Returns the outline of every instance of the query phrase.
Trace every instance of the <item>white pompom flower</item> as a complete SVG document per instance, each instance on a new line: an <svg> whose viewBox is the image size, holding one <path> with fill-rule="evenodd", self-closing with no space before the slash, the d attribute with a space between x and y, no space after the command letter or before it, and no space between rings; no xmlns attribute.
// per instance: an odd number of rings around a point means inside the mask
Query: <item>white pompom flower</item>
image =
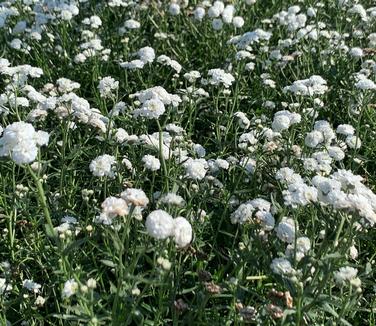
<svg viewBox="0 0 376 326"><path fill-rule="evenodd" d="M93 160L91 162L89 166L90 170L93 174L95 176L103 177L106 176L112 179L115 175L114 166L116 162L115 157L107 154L103 155L99 156Z"/></svg>
<svg viewBox="0 0 376 326"><path fill-rule="evenodd" d="M292 243L295 239L295 223L293 219L284 217L280 223L278 225L276 229L277 235L278 238L283 241L288 243Z"/></svg>
<svg viewBox="0 0 376 326"><path fill-rule="evenodd" d="M38 147L47 145L49 140L49 133L42 131L35 131L34 127L31 124L20 121L11 124L6 127L0 140L0 156L9 156L17 165L32 163L37 158L38 152Z"/></svg>
<svg viewBox="0 0 376 326"><path fill-rule="evenodd" d="M187 246L192 240L192 234L193 234L191 225L188 220L183 217L178 217L174 219L174 224L173 237L175 242L178 247L182 248Z"/></svg>
<svg viewBox="0 0 376 326"><path fill-rule="evenodd" d="M137 109L136 108L133 112L134 117L144 117L150 119L157 119L162 115L164 114L165 110L165 106L163 102L161 100L157 99L151 99L144 102L141 108Z"/></svg>
<svg viewBox="0 0 376 326"><path fill-rule="evenodd" d="M145 155L142 159L142 160L144 164L145 169L152 171L156 171L160 169L161 165L159 159L152 155Z"/></svg>
<svg viewBox="0 0 376 326"><path fill-rule="evenodd" d="M149 235L156 239L165 239L173 235L174 229L174 220L170 214L163 210L155 210L150 213L147 217L146 222L146 228Z"/></svg>

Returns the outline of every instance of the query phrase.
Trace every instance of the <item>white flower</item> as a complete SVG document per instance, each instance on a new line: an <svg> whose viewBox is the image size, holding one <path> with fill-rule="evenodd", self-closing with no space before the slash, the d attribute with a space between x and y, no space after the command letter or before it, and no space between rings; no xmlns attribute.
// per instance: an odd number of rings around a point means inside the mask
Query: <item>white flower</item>
<svg viewBox="0 0 376 326"><path fill-rule="evenodd" d="M35 293L38 293L40 291L41 285L31 280L27 279L23 281L23 287Z"/></svg>
<svg viewBox="0 0 376 326"><path fill-rule="evenodd" d="M172 235L174 231L174 220L171 215L169 215L166 211L162 210L155 210L149 214L146 220L146 228L149 235L157 239L165 239Z"/></svg>
<svg viewBox="0 0 376 326"><path fill-rule="evenodd" d="M292 124L298 123L302 120L300 114L291 112L286 110L276 112L272 123L272 127L273 131L278 132L288 129Z"/></svg>
<svg viewBox="0 0 376 326"><path fill-rule="evenodd" d="M280 115L276 117L275 116L272 125L273 130L278 132L289 128L290 124L290 120L288 116L286 115Z"/></svg>
<svg viewBox="0 0 376 326"><path fill-rule="evenodd" d="M87 57L84 55L86 54L80 53L78 54L74 57L74 61L76 64L83 63L87 60Z"/></svg>
<svg viewBox="0 0 376 326"><path fill-rule="evenodd" d="M179 5L175 3L171 3L169 7L169 12L171 15L176 16L180 14L180 7Z"/></svg>
<svg viewBox="0 0 376 326"><path fill-rule="evenodd" d="M348 11L348 13L352 14L356 14L360 16L360 17L363 21L367 21L368 19L367 13L363 6L360 4L354 4Z"/></svg>
<svg viewBox="0 0 376 326"><path fill-rule="evenodd" d="M205 9L201 7L197 7L194 11L194 13L193 11L194 17L195 19L200 21L204 18L205 14Z"/></svg>
<svg viewBox="0 0 376 326"><path fill-rule="evenodd" d="M193 148L196 155L201 158L205 156L206 155L206 151L204 147L202 145L198 144L194 144Z"/></svg>
<svg viewBox="0 0 376 326"><path fill-rule="evenodd" d="M184 74L183 76L188 82L193 83L199 78L201 77L201 75L199 71L194 70Z"/></svg>
<svg viewBox="0 0 376 326"><path fill-rule="evenodd" d="M245 65L245 70L249 71L253 71L255 68L255 64L254 62L250 62Z"/></svg>
<svg viewBox="0 0 376 326"><path fill-rule="evenodd" d="M2 141L1 145L10 147L15 145L21 142L27 141L34 138L35 134L35 130L33 126L31 124L27 123L20 121L22 122L16 122L11 124L6 127L3 134Z"/></svg>
<svg viewBox="0 0 376 326"><path fill-rule="evenodd" d="M286 167L278 170L275 177L277 179L275 180L281 181L288 184L298 183L302 183L303 182L302 177L298 174L294 172L295 171L290 168Z"/></svg>
<svg viewBox="0 0 376 326"><path fill-rule="evenodd" d="M38 146L48 145L49 136L48 133L41 131L36 132L32 125L21 121L22 122L16 122L6 127L0 140L0 156L9 156L17 164L25 164L33 162L36 158L38 153Z"/></svg>
<svg viewBox="0 0 376 326"><path fill-rule="evenodd" d="M350 55L355 58L359 58L363 57L363 53L364 54L362 49L358 47L353 47L355 48L351 48L349 52Z"/></svg>
<svg viewBox="0 0 376 326"><path fill-rule="evenodd" d="M346 135L344 136L354 135L355 131L354 127L348 124L342 124L337 127L336 132L339 134Z"/></svg>
<svg viewBox="0 0 376 326"><path fill-rule="evenodd" d="M121 193L121 197L129 204L131 204L135 206L144 207L148 206L149 200L145 193L142 189L130 188L127 189Z"/></svg>
<svg viewBox="0 0 376 326"><path fill-rule="evenodd" d="M78 288L78 283L73 279L69 279L71 280L66 281L64 285L63 292L62 290L62 295L64 298L68 298L75 294L77 292Z"/></svg>
<svg viewBox="0 0 376 326"><path fill-rule="evenodd" d="M213 7L218 9L220 14L222 14L225 8L225 5L223 1L219 0L218 0L213 3Z"/></svg>
<svg viewBox="0 0 376 326"><path fill-rule="evenodd" d="M174 219L174 225L173 236L174 240L178 247L186 247L192 240L192 228L190 223L183 217L178 217Z"/></svg>
<svg viewBox="0 0 376 326"><path fill-rule="evenodd" d="M220 171L221 169L226 170L228 170L229 166L229 163L225 160L219 158L215 160L210 160L207 162L211 173L216 173Z"/></svg>
<svg viewBox="0 0 376 326"><path fill-rule="evenodd" d="M135 69L142 69L144 67L145 63L144 61L138 59L128 62L124 62L120 63L120 66L123 68L134 70Z"/></svg>
<svg viewBox="0 0 376 326"><path fill-rule="evenodd" d="M116 163L115 157L107 154L106 154L99 156L93 160L91 162L89 166L90 170L93 174L94 176L98 176L101 177L106 176L110 178L114 178L115 174L114 168L114 164Z"/></svg>
<svg viewBox="0 0 376 326"><path fill-rule="evenodd" d="M129 213L129 209L127 203L124 199L110 196L112 197L107 197L101 205L102 209L102 213L104 214L111 219L114 218L118 216L124 216L128 214Z"/></svg>
<svg viewBox="0 0 376 326"><path fill-rule="evenodd" d="M16 145L12 148L10 156L16 164L27 164L32 162L37 158L38 150L34 142L30 141L24 141Z"/></svg>
<svg viewBox="0 0 376 326"><path fill-rule="evenodd" d="M145 63L150 63L154 61L155 57L155 52L153 48L149 47L144 47L140 49L139 49L137 53L137 54L139 57L139 59Z"/></svg>
<svg viewBox="0 0 376 326"><path fill-rule="evenodd" d="M357 249L354 245L350 247L349 250L349 256L352 258L350 259L354 259L355 260L358 256L358 251Z"/></svg>
<svg viewBox="0 0 376 326"><path fill-rule="evenodd" d="M0 278L0 295L2 295L6 292L7 292L11 291L13 287L9 284L7 282L5 278Z"/></svg>
<svg viewBox="0 0 376 326"><path fill-rule="evenodd" d="M97 287L97 283L95 279L91 278L89 278L86 283L87 287L93 289L95 289Z"/></svg>
<svg viewBox="0 0 376 326"><path fill-rule="evenodd" d="M284 199L285 205L295 208L299 206L305 206L312 202L316 202L318 194L316 187L311 187L301 182L293 183L288 185L288 189L282 192ZM326 163L322 165L317 163L316 170L322 170L327 169ZM330 164L329 167L330 169Z"/></svg>
<svg viewBox="0 0 376 326"><path fill-rule="evenodd" d="M179 74L182 68L182 67L177 61L172 59L169 57L165 55L162 55L157 58L157 62L163 64L163 65L171 67L173 69Z"/></svg>
<svg viewBox="0 0 376 326"><path fill-rule="evenodd" d="M347 267L342 267L337 271L334 273L334 277L335 281L339 284L342 284L346 282L346 281L350 281L356 278L358 271L357 269L349 266L345 266Z"/></svg>
<svg viewBox="0 0 376 326"><path fill-rule="evenodd" d="M128 19L130 20L125 21L124 26L125 28L130 29L136 29L140 28L141 24L137 21L132 19Z"/></svg>
<svg viewBox="0 0 376 326"><path fill-rule="evenodd" d="M311 243L309 238L305 237L300 237L296 239L296 249L295 246L295 242L292 243L288 245L285 252L286 256L290 258L290 259L295 257L297 261L299 261L308 253L311 248Z"/></svg>
<svg viewBox="0 0 376 326"><path fill-rule="evenodd" d="M313 7L309 7L307 10L307 16L311 17L315 17L316 15L316 11Z"/></svg>
<svg viewBox="0 0 376 326"><path fill-rule="evenodd" d="M181 127L175 124L170 123L166 125L165 129L172 134L179 135L183 134L184 133L184 129Z"/></svg>
<svg viewBox="0 0 376 326"><path fill-rule="evenodd" d="M117 81L115 81L115 79L111 77L105 77L100 80L98 87L100 94L101 97L106 98L111 97L113 96L113 92L118 90L119 86L119 82Z"/></svg>
<svg viewBox="0 0 376 326"><path fill-rule="evenodd" d="M322 133L323 132L318 131L318 129L306 134L305 140L305 144L309 147L314 148L316 147L324 141L324 137Z"/></svg>
<svg viewBox="0 0 376 326"><path fill-rule="evenodd" d="M46 146L49 142L49 134L47 132L43 131L37 131L34 137L35 141L37 146Z"/></svg>
<svg viewBox="0 0 376 326"><path fill-rule="evenodd" d="M242 17L238 16L237 16L233 18L232 23L235 26L233 27L239 28L243 27L244 23L244 19Z"/></svg>
<svg viewBox="0 0 376 326"><path fill-rule="evenodd" d="M211 18L215 18L219 17L221 13L223 10L224 9L220 10L217 6L213 6L208 9L208 16Z"/></svg>
<svg viewBox="0 0 376 326"><path fill-rule="evenodd" d="M235 56L235 59L238 61L246 59L252 59L254 57L249 51L243 50L241 50L237 52Z"/></svg>
<svg viewBox="0 0 376 326"><path fill-rule="evenodd" d="M252 216L255 209L252 204L248 203L242 203L231 215L231 222L234 224L238 223L240 224L244 224L252 221Z"/></svg>
<svg viewBox="0 0 376 326"><path fill-rule="evenodd" d="M268 86L272 88L275 88L276 84L274 80L273 79L265 78L267 79L263 79L262 83L266 86Z"/></svg>
<svg viewBox="0 0 376 326"><path fill-rule="evenodd" d="M361 146L361 141L358 136L352 135L348 135L346 138L346 143L350 148L355 149L359 149Z"/></svg>
<svg viewBox="0 0 376 326"><path fill-rule="evenodd" d="M150 88L140 92L136 94L138 98L141 103L145 103L148 100L154 99L158 99L160 101L165 105L170 105L170 104L175 107L177 107L182 100L181 99L178 95L173 94L169 94L163 87L159 86L155 86L155 87Z"/></svg>
<svg viewBox="0 0 376 326"><path fill-rule="evenodd" d="M273 229L275 225L275 220L272 214L268 211L259 210L254 214L255 216L255 220L260 226L262 230L269 231L273 230Z"/></svg>
<svg viewBox="0 0 376 326"><path fill-rule="evenodd" d="M163 156L165 159L169 159L171 155L170 143L171 141L171 136L166 132L163 133L163 139L162 148L160 148L159 139L159 133L157 132L150 135L143 135L139 136L139 142L152 149L158 151L162 151Z"/></svg>
<svg viewBox="0 0 376 326"><path fill-rule="evenodd" d="M102 24L100 17L94 15L89 18L86 18L81 22L85 25L90 25L91 28L95 29L99 28Z"/></svg>
<svg viewBox="0 0 376 326"><path fill-rule="evenodd" d="M133 166L130 160L125 157L124 157L122 161L122 163L126 168L128 170L131 172L133 172L134 171Z"/></svg>
<svg viewBox="0 0 376 326"><path fill-rule="evenodd" d="M227 5L222 12L222 19L224 23L229 24L232 22L235 9L233 5Z"/></svg>
<svg viewBox="0 0 376 326"><path fill-rule="evenodd" d="M20 39L16 38L12 40L9 45L10 45L11 48L18 50L20 50L22 47L23 42Z"/></svg>
<svg viewBox="0 0 376 326"><path fill-rule="evenodd" d="M288 86L284 87L283 92L291 92L297 95L307 96L320 95L324 94L328 89L328 87L326 81L320 76L314 75L307 79L295 81L291 86Z"/></svg>
<svg viewBox="0 0 376 326"><path fill-rule="evenodd" d="M249 157L244 157L240 160L239 164L245 169L248 174L253 174L255 170L256 166L256 160L253 159Z"/></svg>
<svg viewBox="0 0 376 326"><path fill-rule="evenodd" d="M185 202L185 200L180 196L174 193L166 193L168 194L164 194L159 200L159 203L163 204L167 204L167 205L180 207L184 206Z"/></svg>
<svg viewBox="0 0 376 326"><path fill-rule="evenodd" d="M71 226L69 223L62 223L62 224L56 227L54 227L54 230L61 234L66 233L73 228Z"/></svg>
<svg viewBox="0 0 376 326"><path fill-rule="evenodd" d="M171 269L171 262L167 259L162 257L158 257L157 259L157 263L165 270L167 271Z"/></svg>
<svg viewBox="0 0 376 326"><path fill-rule="evenodd" d="M222 84L226 88L230 87L231 85L235 80L235 79L230 73L226 73L224 70L220 69L212 69L208 71L208 76L210 77L208 81L211 85L218 85Z"/></svg>
<svg viewBox="0 0 376 326"><path fill-rule="evenodd" d="M46 300L45 298L39 295L38 295L35 301L35 305L40 307L43 306Z"/></svg>
<svg viewBox="0 0 376 326"><path fill-rule="evenodd" d="M128 138L129 140L129 134L122 128L118 128L116 131L115 136L114 134L115 140L119 143L124 143Z"/></svg>
<svg viewBox="0 0 376 326"><path fill-rule="evenodd" d="M239 111L235 113L234 114L234 118L235 116L238 120L239 126L243 129L248 129L250 125L250 121L247 117L245 113Z"/></svg>
<svg viewBox="0 0 376 326"><path fill-rule="evenodd" d="M248 46L253 44L254 43L258 43L262 41L267 41L271 38L272 34L261 29L257 29L254 31L246 32L246 33L240 36L236 36L232 38L227 42L230 44L235 44L238 49L247 49Z"/></svg>
<svg viewBox="0 0 376 326"><path fill-rule="evenodd" d="M295 270L293 269L291 264L287 259L283 258L274 258L272 262L270 266L270 267L274 273L275 273L282 276L289 276L294 274L295 272Z"/></svg>
<svg viewBox="0 0 376 326"><path fill-rule="evenodd" d="M195 180L200 180L204 178L206 174L208 167L206 160L202 159L190 159L182 165L185 167L186 175L187 178Z"/></svg>
<svg viewBox="0 0 376 326"><path fill-rule="evenodd" d="M101 21L100 17L99 17L95 15L94 15L90 17L90 21L91 27L95 29L96 28L100 27L102 25L102 21Z"/></svg>
<svg viewBox="0 0 376 326"><path fill-rule="evenodd" d="M361 90L374 90L376 89L376 85L372 80L366 78L359 80L355 85L355 87Z"/></svg>
<svg viewBox="0 0 376 326"><path fill-rule="evenodd" d="M311 249L311 243L309 238L307 237L298 237L296 241L296 250L306 253Z"/></svg>
<svg viewBox="0 0 376 326"><path fill-rule="evenodd" d="M143 164L144 162L144 166L147 170L154 171L155 171L159 170L161 165L159 159L152 155L146 155L142 158Z"/></svg>
<svg viewBox="0 0 376 326"><path fill-rule="evenodd" d="M132 112L135 117L142 116L140 117L145 117L149 119L158 119L165 111L165 106L164 106L163 102L158 99L152 99L145 101L140 109L136 109Z"/></svg>
<svg viewBox="0 0 376 326"><path fill-rule="evenodd" d="M295 224L294 220L290 218L284 217L278 225L276 229L277 237L281 240L288 243L292 243L295 239Z"/></svg>
<svg viewBox="0 0 376 326"><path fill-rule="evenodd" d="M335 160L336 161L340 161L344 159L345 158L345 154L341 148L336 146L330 146L327 148L329 156Z"/></svg>

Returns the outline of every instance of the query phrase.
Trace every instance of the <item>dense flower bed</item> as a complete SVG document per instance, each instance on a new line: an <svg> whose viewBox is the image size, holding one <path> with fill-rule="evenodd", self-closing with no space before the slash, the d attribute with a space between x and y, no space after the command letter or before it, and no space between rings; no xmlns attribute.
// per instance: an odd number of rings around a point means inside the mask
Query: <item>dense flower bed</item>
<svg viewBox="0 0 376 326"><path fill-rule="evenodd" d="M0 84L0 325L241 325L370 325L375 323L376 181L376 100L376 4L371 0L276 1L268 0L220 1L44 0L9 0L0 3Z"/></svg>

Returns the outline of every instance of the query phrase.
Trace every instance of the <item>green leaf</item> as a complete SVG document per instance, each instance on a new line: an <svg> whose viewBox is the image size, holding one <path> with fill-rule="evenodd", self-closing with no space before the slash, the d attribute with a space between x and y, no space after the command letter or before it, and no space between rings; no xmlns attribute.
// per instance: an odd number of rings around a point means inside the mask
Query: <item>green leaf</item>
<svg viewBox="0 0 376 326"><path fill-rule="evenodd" d="M109 260L101 259L103 260L100 260L101 263L109 267L114 268L117 266L115 263Z"/></svg>

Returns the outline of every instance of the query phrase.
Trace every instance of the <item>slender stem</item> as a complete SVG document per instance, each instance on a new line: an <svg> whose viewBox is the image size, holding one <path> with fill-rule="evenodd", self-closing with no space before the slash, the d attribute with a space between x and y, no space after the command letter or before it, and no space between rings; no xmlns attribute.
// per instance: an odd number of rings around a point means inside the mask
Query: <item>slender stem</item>
<svg viewBox="0 0 376 326"><path fill-rule="evenodd" d="M46 199L45 193L41 182L39 178L34 172L31 168L30 165L26 165L29 172L34 180L37 188L38 194L38 198L39 202L42 207L44 215L45 218L47 223L46 227L47 231L47 235L50 236L52 235L55 236L54 228L52 222L48 205Z"/></svg>
<svg viewBox="0 0 376 326"><path fill-rule="evenodd" d="M157 121L159 132L159 152L160 158L164 172L167 191L169 191L168 172L165 159L163 153L163 133L162 128L158 120Z"/></svg>
<svg viewBox="0 0 376 326"><path fill-rule="evenodd" d="M342 215L341 217L341 221L339 227L338 227L334 242L334 247L337 247L338 245L338 241L340 234L342 231L344 224L345 220L345 216L344 214L340 214Z"/></svg>
<svg viewBox="0 0 376 326"><path fill-rule="evenodd" d="M299 295L297 299L296 310L296 325L299 326L301 325L302 315L302 295L300 289L299 291Z"/></svg>

